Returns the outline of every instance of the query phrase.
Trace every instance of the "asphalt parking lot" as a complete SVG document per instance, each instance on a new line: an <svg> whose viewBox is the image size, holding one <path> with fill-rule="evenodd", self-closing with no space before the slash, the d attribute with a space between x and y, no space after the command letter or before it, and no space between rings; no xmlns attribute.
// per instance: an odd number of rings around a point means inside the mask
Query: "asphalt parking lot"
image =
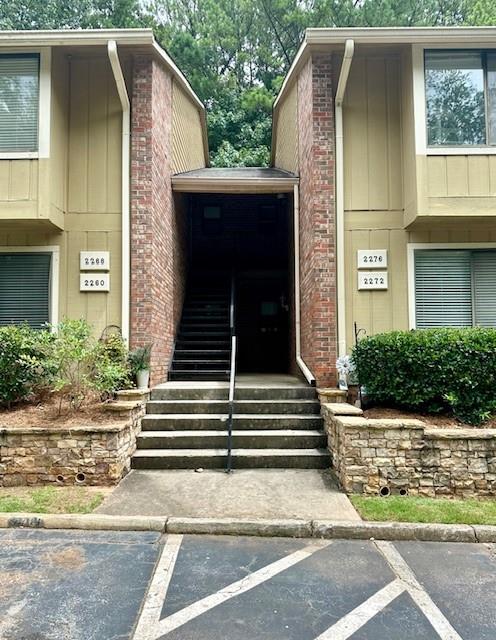
<svg viewBox="0 0 496 640"><path fill-rule="evenodd" d="M152 533L59 531L7 529L0 532L0 640L346 640L494 640L496 636L496 549L494 545L452 543L333 541L272 538L163 535Z"/></svg>

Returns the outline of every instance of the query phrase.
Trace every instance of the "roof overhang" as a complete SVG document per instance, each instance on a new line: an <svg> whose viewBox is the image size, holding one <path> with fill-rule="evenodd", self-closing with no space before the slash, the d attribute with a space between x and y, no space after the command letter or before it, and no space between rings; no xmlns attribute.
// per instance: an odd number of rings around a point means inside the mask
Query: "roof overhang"
<svg viewBox="0 0 496 640"><path fill-rule="evenodd" d="M103 29L73 30L63 29L61 30L34 30L12 31L0 31L0 50L5 49L9 50L46 47L93 47L97 46L106 47L109 41L115 41L118 47L136 48L140 53L148 53L165 66L199 111L202 123L204 151L207 164L209 156L205 107L194 91L184 75L166 51L155 41L152 29Z"/></svg>
<svg viewBox="0 0 496 640"><path fill-rule="evenodd" d="M29 46L86 46L105 45L108 40L114 40L121 45L133 45L152 46L154 42L154 37L151 29L84 29L75 30L64 29L60 30L33 30L11 31L0 31L0 47Z"/></svg>
<svg viewBox="0 0 496 640"><path fill-rule="evenodd" d="M355 45L411 45L415 44L434 45L444 44L449 45L465 45L471 47L489 46L496 47L496 26L485 27L387 27L351 28L307 28L304 37L299 49L286 75L280 90L273 104L271 163L275 161L275 134L279 106L309 57L312 50L343 50L346 40L353 40Z"/></svg>
<svg viewBox="0 0 496 640"><path fill-rule="evenodd" d="M298 184L298 176L279 170L259 168L225 169L209 168L173 175L172 180L172 187L175 192L192 193L244 194L271 194L293 192L294 186Z"/></svg>

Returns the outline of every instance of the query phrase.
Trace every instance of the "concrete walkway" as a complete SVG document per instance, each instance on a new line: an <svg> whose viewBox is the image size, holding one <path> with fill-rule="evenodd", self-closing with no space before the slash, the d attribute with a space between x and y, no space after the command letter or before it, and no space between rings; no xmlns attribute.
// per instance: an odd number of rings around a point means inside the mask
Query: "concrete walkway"
<svg viewBox="0 0 496 640"><path fill-rule="evenodd" d="M199 473L189 470L159 471L132 471L98 509L99 513L114 515L171 516L178 517L207 517L273 519L281 518L288 519L297 518L304 519L361 520L346 495L339 491L331 472L319 470L287 469L235 470L229 475L221 471L206 471Z"/></svg>

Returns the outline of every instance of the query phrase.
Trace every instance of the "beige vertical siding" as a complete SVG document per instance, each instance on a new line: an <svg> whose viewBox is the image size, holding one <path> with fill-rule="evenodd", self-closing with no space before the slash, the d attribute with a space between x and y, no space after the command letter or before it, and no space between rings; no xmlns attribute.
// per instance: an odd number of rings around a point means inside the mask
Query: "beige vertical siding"
<svg viewBox="0 0 496 640"><path fill-rule="evenodd" d="M186 94L175 80L173 86L172 111L172 173L179 173L201 168L206 166L206 162L203 135L203 125L198 108Z"/></svg>
<svg viewBox="0 0 496 640"><path fill-rule="evenodd" d="M398 56L392 55L387 56L371 55L364 57L358 55L353 60L343 109L344 129L345 209L350 210L400 210L403 206L402 150L401 141L400 61Z"/></svg>
<svg viewBox="0 0 496 640"><path fill-rule="evenodd" d="M298 133L297 110L297 82L295 82L287 94L278 111L276 127L275 167L297 174L299 173L298 158Z"/></svg>
<svg viewBox="0 0 496 640"><path fill-rule="evenodd" d="M49 159L0 161L0 247L33 246L60 246L59 317L87 318L98 336L108 324L121 324L121 109L109 63L105 57L82 58L75 56L70 61L66 54L54 48L52 53L51 144ZM83 293L79 291L79 255L81 250L109 250L111 255L110 293ZM2 225L2 218L7 219L9 207L16 207L18 214L10 218L32 217L32 225L28 227L12 220ZM58 232L50 225L35 219L48 218L65 230ZM33 208L35 215L28 215Z"/></svg>
<svg viewBox="0 0 496 640"><path fill-rule="evenodd" d="M66 56L55 48L52 54L52 81L51 114L50 168L50 206L52 217L63 216L67 210L68 142L69 116L69 65Z"/></svg>
<svg viewBox="0 0 496 640"><path fill-rule="evenodd" d="M420 171L418 177L419 182L425 179L426 203L426 210L420 210L419 214L430 215L464 216L471 215L478 216L493 215L496 208L496 156L488 155L458 155L440 156L436 155L419 158Z"/></svg>
<svg viewBox="0 0 496 640"><path fill-rule="evenodd" d="M408 308L407 243L449 243L478 242L494 242L496 247L496 225L479 221L468 225L453 222L449 224L434 224L418 229L404 229L401 212L357 212L347 214L345 224L346 296L347 344L350 349L354 339L353 332L354 321L370 335L395 329L409 329ZM357 253L358 249L388 249L388 270L389 286L387 291L359 291L357 281Z"/></svg>
<svg viewBox="0 0 496 640"><path fill-rule="evenodd" d="M121 210L121 185L120 168L121 146L121 108L109 62L106 58L81 59L75 57L70 63L69 137L68 146L68 211L76 213L115 213Z"/></svg>
<svg viewBox="0 0 496 640"><path fill-rule="evenodd" d="M60 246L59 295L59 317L86 318L94 327L95 335L99 335L108 324L120 325L121 306L121 273L120 220L116 215L106 217L106 224L90 218L84 223L77 216L69 216L67 223L68 229L60 233L51 231L46 227L23 229L12 227L7 228L0 226L0 247L11 247L14 251L16 246ZM109 250L111 254L111 293L80 293L79 288L79 252L83 250Z"/></svg>
<svg viewBox="0 0 496 640"><path fill-rule="evenodd" d="M0 220L25 219L34 219L38 217L39 160L0 160Z"/></svg>

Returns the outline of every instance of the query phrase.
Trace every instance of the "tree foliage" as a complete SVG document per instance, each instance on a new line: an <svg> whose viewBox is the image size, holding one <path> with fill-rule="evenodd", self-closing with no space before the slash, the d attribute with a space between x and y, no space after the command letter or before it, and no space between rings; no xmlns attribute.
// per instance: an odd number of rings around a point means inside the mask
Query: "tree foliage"
<svg viewBox="0 0 496 640"><path fill-rule="evenodd" d="M397 26L436 26L466 24L492 24L496 22L496 6L493 0L77 0L69 4L54 0L2 0L0 4L0 29L138 27L153 27L157 39L172 55L208 109L210 147L214 165L259 165L268 162L271 128L271 105L301 41L306 27Z"/></svg>

